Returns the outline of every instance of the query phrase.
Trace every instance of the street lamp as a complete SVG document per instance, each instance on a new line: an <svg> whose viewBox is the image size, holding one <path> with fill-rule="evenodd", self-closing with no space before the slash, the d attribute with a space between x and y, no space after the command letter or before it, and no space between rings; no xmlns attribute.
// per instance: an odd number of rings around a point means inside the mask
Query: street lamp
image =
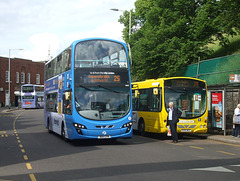
<svg viewBox="0 0 240 181"><path fill-rule="evenodd" d="M129 38L130 40L131 30L131 10L128 12L130 12L129 17ZM123 12L126 10L115 9L117 8L113 8L109 10L115 11L119 11Z"/></svg>
<svg viewBox="0 0 240 181"><path fill-rule="evenodd" d="M10 58L11 60L10 55L11 50L24 50L22 49L9 49L9 69L8 74L9 88L8 96L9 96L8 98L9 102L9 109L10 109L10 94L11 96L10 91L10 81L11 83L10 78Z"/></svg>
<svg viewBox="0 0 240 181"><path fill-rule="evenodd" d="M131 9L129 12L129 39L130 41L131 29ZM129 55L131 62L131 66L132 64L131 51L130 45L128 42L129 51ZM119 11L123 12L126 10L121 10L116 8L113 8L109 10L115 11Z"/></svg>

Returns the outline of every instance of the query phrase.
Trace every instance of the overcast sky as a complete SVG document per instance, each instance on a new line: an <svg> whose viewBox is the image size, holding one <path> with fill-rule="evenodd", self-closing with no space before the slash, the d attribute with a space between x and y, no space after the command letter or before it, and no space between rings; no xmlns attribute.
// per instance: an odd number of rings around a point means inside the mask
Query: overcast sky
<svg viewBox="0 0 240 181"><path fill-rule="evenodd" d="M51 56L55 56L70 45L74 41L79 39L95 37L102 37L114 39L122 41L122 35L123 25L118 22L118 20L122 12L111 11L110 8L115 8L123 10L127 10L134 9L134 2L137 0L40 0L2 0L0 3L0 56L5 57L9 57L9 49L24 49L23 51L11 50L11 57L15 57L33 60L34 61L43 61L48 59L48 50L50 46Z"/></svg>

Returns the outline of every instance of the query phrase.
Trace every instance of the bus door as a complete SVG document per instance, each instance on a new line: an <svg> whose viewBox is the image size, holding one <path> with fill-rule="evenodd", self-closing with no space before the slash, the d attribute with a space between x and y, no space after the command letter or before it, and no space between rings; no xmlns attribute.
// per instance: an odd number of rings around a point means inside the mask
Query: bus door
<svg viewBox="0 0 240 181"><path fill-rule="evenodd" d="M156 133L160 132L161 125L160 118L160 113L161 101L160 94L161 92L159 88L151 88L148 93L148 108L150 111L148 115L149 127L148 129L147 127L147 131L153 132L157 132Z"/></svg>
<svg viewBox="0 0 240 181"><path fill-rule="evenodd" d="M160 115L161 99L160 92L161 92L159 88L151 88L147 89L143 89L139 90L139 106L138 110L143 112L139 116L140 118L140 116L144 119L145 127L145 131L150 132L159 132L160 128Z"/></svg>
<svg viewBox="0 0 240 181"><path fill-rule="evenodd" d="M70 91L66 91L68 92L64 92L62 98L63 102L62 109L63 107L62 112L64 116L64 121L66 122L64 122L66 126L66 128L71 128L72 124L72 107L73 109L72 100L72 92ZM71 136L67 134L69 133L67 130L66 135L67 137Z"/></svg>

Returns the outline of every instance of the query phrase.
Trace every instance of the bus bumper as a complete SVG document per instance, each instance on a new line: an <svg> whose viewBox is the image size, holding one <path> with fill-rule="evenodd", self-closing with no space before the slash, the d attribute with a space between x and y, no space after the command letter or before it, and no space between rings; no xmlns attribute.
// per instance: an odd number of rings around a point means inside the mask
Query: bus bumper
<svg viewBox="0 0 240 181"><path fill-rule="evenodd" d="M199 133L197 134L207 133L207 128L200 128L202 129L197 129L192 132L194 133Z"/></svg>
<svg viewBox="0 0 240 181"><path fill-rule="evenodd" d="M133 132L132 127L128 132L126 127L121 129L115 129L109 130L110 129L93 130L84 129L80 131L82 132L80 133L75 130L73 131L77 133L72 134L75 135L69 138L70 139L108 139L125 138L131 138L133 136Z"/></svg>

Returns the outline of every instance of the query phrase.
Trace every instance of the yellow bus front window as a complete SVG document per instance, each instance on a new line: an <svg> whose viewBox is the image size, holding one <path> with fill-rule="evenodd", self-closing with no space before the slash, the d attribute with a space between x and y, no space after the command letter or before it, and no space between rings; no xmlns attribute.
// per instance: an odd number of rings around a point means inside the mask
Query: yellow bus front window
<svg viewBox="0 0 240 181"><path fill-rule="evenodd" d="M167 108L169 103L169 102L173 102L175 106L179 108L182 112L181 118L193 118L198 117L205 113L206 109L206 90L205 85L203 82L199 82L195 80L177 79L173 80L167 80L165 83L165 104Z"/></svg>

